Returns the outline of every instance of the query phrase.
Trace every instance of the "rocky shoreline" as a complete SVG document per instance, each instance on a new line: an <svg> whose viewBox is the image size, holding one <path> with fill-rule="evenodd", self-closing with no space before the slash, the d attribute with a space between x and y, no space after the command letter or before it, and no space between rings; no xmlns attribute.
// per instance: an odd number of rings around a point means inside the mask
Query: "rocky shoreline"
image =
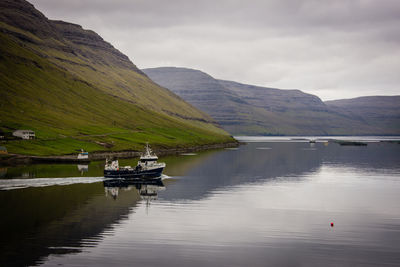
<svg viewBox="0 0 400 267"><path fill-rule="evenodd" d="M89 161L105 160L107 157L126 158L130 158L139 157L142 152L140 151L118 151L114 152L110 151L111 152L93 152L89 154L89 160L78 160L76 155L43 156L32 156L26 155L10 154L5 157L0 157L0 166L15 165L27 164L50 163L86 163ZM172 148L158 149L156 148L152 150L159 156L174 155L185 153L190 153L207 150L213 149L230 148L239 146L241 144L238 142L231 142L229 143L211 144L196 146L180 148Z"/></svg>

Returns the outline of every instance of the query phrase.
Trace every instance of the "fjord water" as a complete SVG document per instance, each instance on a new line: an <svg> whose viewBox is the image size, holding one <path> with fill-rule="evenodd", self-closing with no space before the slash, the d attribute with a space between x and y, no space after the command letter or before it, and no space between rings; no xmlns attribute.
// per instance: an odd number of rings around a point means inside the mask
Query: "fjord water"
<svg viewBox="0 0 400 267"><path fill-rule="evenodd" d="M65 165L35 165L0 169L0 205L1 209L0 266L29 265L108 266L112 265L135 266L369 266L400 266L400 144L374 141L365 146L342 146L332 143L289 142L283 139L275 141L265 138L252 140L236 149L228 149L160 158L167 163L163 185L134 185L120 188L109 186L102 176L103 162L95 162L87 166ZM134 165L134 160L124 160L123 164Z"/></svg>

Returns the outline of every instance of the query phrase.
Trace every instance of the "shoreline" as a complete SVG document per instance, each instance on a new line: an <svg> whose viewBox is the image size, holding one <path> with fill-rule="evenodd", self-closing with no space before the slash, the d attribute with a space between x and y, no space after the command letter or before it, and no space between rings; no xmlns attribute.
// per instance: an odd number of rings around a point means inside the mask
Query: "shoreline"
<svg viewBox="0 0 400 267"><path fill-rule="evenodd" d="M130 150L126 151L94 152L89 153L89 160L78 160L76 155L69 155L47 156L35 156L14 154L10 154L5 157L0 157L0 166L11 166L29 164L52 163L69 163L74 164L81 163L86 164L91 161L105 160L108 157L126 158L130 158L139 157L142 151L137 151ZM237 147L243 142L230 142L228 143L209 144L189 147L181 148L169 148L153 149L157 156L176 155L184 153L189 153L207 150Z"/></svg>

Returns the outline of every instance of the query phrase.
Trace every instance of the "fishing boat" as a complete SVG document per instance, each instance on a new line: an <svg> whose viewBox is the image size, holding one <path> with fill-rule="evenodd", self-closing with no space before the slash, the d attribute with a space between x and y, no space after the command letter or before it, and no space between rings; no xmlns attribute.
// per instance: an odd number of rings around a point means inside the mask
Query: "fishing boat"
<svg viewBox="0 0 400 267"><path fill-rule="evenodd" d="M135 179L161 179L162 172L166 165L165 163L161 163L157 162L158 158L152 151L147 142L146 144L145 151L141 156L136 167L126 166L119 166L119 163L117 159L113 160L106 160L106 163L104 171L104 178L112 178Z"/></svg>

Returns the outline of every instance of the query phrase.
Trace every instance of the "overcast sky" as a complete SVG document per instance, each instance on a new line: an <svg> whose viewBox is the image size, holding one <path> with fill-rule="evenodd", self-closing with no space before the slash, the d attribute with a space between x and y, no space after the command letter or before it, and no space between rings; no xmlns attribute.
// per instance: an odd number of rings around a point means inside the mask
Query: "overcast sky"
<svg viewBox="0 0 400 267"><path fill-rule="evenodd" d="M88 29L94 30L115 47L128 56L140 68L167 66L185 67L199 69L217 78L258 85L286 89L299 89L319 96L324 100L355 97L366 95L400 95L400 0L267 0L253 1L231 0L80 0L29 0L50 19L58 19L79 24Z"/></svg>

